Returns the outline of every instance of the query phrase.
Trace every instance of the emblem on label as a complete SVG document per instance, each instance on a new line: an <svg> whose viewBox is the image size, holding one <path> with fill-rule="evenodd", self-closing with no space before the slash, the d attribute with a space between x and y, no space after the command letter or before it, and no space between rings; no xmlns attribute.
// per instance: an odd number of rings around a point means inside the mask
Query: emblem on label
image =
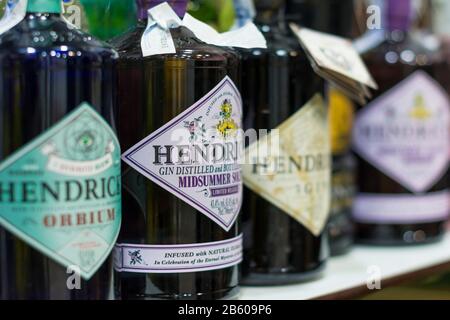
<svg viewBox="0 0 450 320"><path fill-rule="evenodd" d="M244 182L247 187L279 208L301 223L315 235L319 235L325 227L329 214L330 207L331 163L331 155L327 113L322 96L317 95L295 114L265 138L261 139L247 148L245 158L249 160L251 164L245 164L243 170ZM279 148L274 148L273 141L279 141ZM279 134L278 139L273 136Z"/></svg>
<svg viewBox="0 0 450 320"><path fill-rule="evenodd" d="M441 179L448 169L450 144L450 116L449 101L445 92L438 83L423 71L417 71L399 84L364 108L357 116L353 137L355 151L363 158L385 174L399 183L412 192L417 193L425 192Z"/></svg>
<svg viewBox="0 0 450 320"><path fill-rule="evenodd" d="M120 148L116 136L104 119L85 103L78 108L61 121L0 164L0 224L21 239L64 266L79 265L82 278L88 279L95 273L108 256L114 245L118 235L121 221Z"/></svg>
<svg viewBox="0 0 450 320"><path fill-rule="evenodd" d="M242 184L240 163L241 139L239 134L242 118L242 100L239 92L230 78L226 77L211 91L195 104L161 128L147 137L123 154L122 159L133 168L156 184L183 200L214 221L225 230L230 230L239 214L242 202Z"/></svg>

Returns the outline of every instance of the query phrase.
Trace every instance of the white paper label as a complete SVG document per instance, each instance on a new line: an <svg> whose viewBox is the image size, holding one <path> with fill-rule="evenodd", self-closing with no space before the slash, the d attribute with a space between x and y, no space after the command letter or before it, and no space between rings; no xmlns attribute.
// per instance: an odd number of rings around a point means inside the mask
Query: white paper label
<svg viewBox="0 0 450 320"><path fill-rule="evenodd" d="M327 110L321 95L317 94L296 113L269 134L266 138L262 138L248 147L246 151L246 159L250 163L243 166L244 183L247 187L296 220L315 235L320 235L324 229L330 213L331 156Z"/></svg>
<svg viewBox="0 0 450 320"><path fill-rule="evenodd" d="M319 66L333 71L359 82L377 90L377 86L351 41L337 36L315 31L305 28L299 28L294 25L290 25L301 42L314 59Z"/></svg>
<svg viewBox="0 0 450 320"><path fill-rule="evenodd" d="M214 221L227 231L231 229L239 213L242 202L242 187L240 162L241 140L239 132L242 120L242 100L238 90L230 78L226 77L212 90L195 104L161 128L148 136L129 150L123 154L123 160L133 168L152 181L189 204Z"/></svg>
<svg viewBox="0 0 450 320"><path fill-rule="evenodd" d="M450 110L449 101L446 93L439 84L423 71L417 71L392 89L365 107L357 116L353 134L353 140L355 151L363 158L385 174L399 183L412 192L419 193L427 191L443 177L448 170L450 143Z"/></svg>
<svg viewBox="0 0 450 320"><path fill-rule="evenodd" d="M141 46L144 57L161 54L173 54L177 52L169 29L183 26L191 30L198 39L206 43L218 46L223 46L248 48L267 48L266 39L252 22L248 22L244 27L225 33L219 33L208 25L198 20L186 13L182 22L168 3L164 2L148 11L149 18L147 27L141 39Z"/></svg>
<svg viewBox="0 0 450 320"><path fill-rule="evenodd" d="M242 235L232 239L222 241L206 243L179 245L149 245L127 244L117 244L115 250L115 269L119 272L148 273L180 273L201 272L228 268L237 265L242 261L243 254L242 243Z"/></svg>
<svg viewBox="0 0 450 320"><path fill-rule="evenodd" d="M28 2L27 0L8 0L6 5L6 9L4 17L0 21L0 34L2 34L15 26L23 20L26 14L26 10Z"/></svg>
<svg viewBox="0 0 450 320"><path fill-rule="evenodd" d="M253 48L267 48L267 44L265 38L252 21L247 22L243 27L224 33L219 33L208 25L194 18L190 15L186 14L183 21L183 25L192 31L198 39L204 42L218 46L235 47L248 49Z"/></svg>

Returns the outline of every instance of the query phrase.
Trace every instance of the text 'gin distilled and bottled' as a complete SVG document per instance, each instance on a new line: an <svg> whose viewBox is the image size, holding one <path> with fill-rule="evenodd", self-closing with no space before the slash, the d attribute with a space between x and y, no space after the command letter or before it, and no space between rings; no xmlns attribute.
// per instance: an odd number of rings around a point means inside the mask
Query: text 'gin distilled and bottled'
<svg viewBox="0 0 450 320"><path fill-rule="evenodd" d="M239 71L239 57L230 49L207 44L199 40L184 24L191 17L186 14L187 1L138 0L139 20L136 28L113 41L120 53L118 86L119 90L120 136L123 151L123 198L124 218L117 251L116 267L117 277L116 294L123 299L218 299L235 297L238 292L239 264L242 259L242 238L238 217L241 208L243 189L240 164L240 143L238 133L242 126L242 100L238 89Z"/></svg>
<svg viewBox="0 0 450 320"><path fill-rule="evenodd" d="M118 236L121 218L121 181L120 147L114 131L115 119L113 92L114 72L117 54L112 48L86 34L68 27L61 17L61 2L57 0L28 0L25 17L12 28L0 36L0 284L0 299L106 299L112 297L112 262L108 258Z"/></svg>

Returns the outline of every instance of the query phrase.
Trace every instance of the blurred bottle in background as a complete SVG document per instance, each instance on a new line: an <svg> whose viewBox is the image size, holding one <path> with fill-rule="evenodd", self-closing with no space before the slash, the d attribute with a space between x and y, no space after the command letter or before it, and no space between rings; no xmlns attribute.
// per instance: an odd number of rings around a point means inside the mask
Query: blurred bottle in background
<svg viewBox="0 0 450 320"><path fill-rule="evenodd" d="M330 85L326 88L328 99L331 142L333 156L332 197L330 220L328 225L331 256L340 255L349 251L353 243L353 223L351 217L351 212L356 189L355 182L355 160L350 148L352 128L355 109L353 102L340 91ZM356 12L353 0L323 0L319 1L307 0L287 0L286 13L287 19L302 26L348 38L357 33L356 22Z"/></svg>
<svg viewBox="0 0 450 320"><path fill-rule="evenodd" d="M135 24L136 9L134 1L124 0L62 0L64 13L63 14L67 21L97 37L103 40L108 40L126 31Z"/></svg>
<svg viewBox="0 0 450 320"><path fill-rule="evenodd" d="M330 153L328 140L326 109L320 97L324 88L323 80L316 75L298 41L287 24L285 18L285 0L255 0L256 12L255 23L267 39L267 49L241 50L243 75L242 90L244 105L244 125L246 130L279 130L282 149L280 155L252 156L252 164L244 166L245 199L242 212L243 216L244 241L243 283L249 285L274 285L289 284L314 279L320 275L329 254L327 234L325 226L329 214L330 170ZM241 17L251 18L252 14L244 11L246 1L236 1L236 6ZM254 148L265 149L265 137L259 136L259 141L249 146L247 150ZM308 159L317 164L316 160L324 165L314 165L312 170L306 169L307 165L300 159ZM295 130L290 131L290 126L295 126Z"/></svg>
<svg viewBox="0 0 450 320"><path fill-rule="evenodd" d="M286 19L290 22L295 22L301 25L315 30L346 37L352 37L355 31L355 21L354 0L349 0L287 0L286 13Z"/></svg>
<svg viewBox="0 0 450 320"><path fill-rule="evenodd" d="M429 1L395 0L385 0L372 3L380 9L373 12L372 22L379 20L381 29L376 27L377 23L372 25L372 30L356 43L369 69L380 87L372 101L357 114L353 138L353 145L359 159L359 183L360 193L355 202L353 213L354 218L357 222L357 236L359 241L372 244L393 245L426 243L440 240L445 232L445 223L450 213L448 179L450 140L449 132L450 120L450 106L447 91L449 87L448 65L437 38L422 30L428 26L421 9Z"/></svg>

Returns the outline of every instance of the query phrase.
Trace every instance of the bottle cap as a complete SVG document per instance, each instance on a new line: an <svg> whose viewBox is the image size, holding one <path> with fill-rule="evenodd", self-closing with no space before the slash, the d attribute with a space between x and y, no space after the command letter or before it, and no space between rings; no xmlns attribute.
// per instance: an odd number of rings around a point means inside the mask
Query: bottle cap
<svg viewBox="0 0 450 320"><path fill-rule="evenodd" d="M62 5L60 0L28 0L27 8L27 12L49 13L61 13L62 11Z"/></svg>
<svg viewBox="0 0 450 320"><path fill-rule="evenodd" d="M386 9L387 29L391 31L396 30L406 31L410 28L412 21L412 11L411 0L387 0Z"/></svg>

